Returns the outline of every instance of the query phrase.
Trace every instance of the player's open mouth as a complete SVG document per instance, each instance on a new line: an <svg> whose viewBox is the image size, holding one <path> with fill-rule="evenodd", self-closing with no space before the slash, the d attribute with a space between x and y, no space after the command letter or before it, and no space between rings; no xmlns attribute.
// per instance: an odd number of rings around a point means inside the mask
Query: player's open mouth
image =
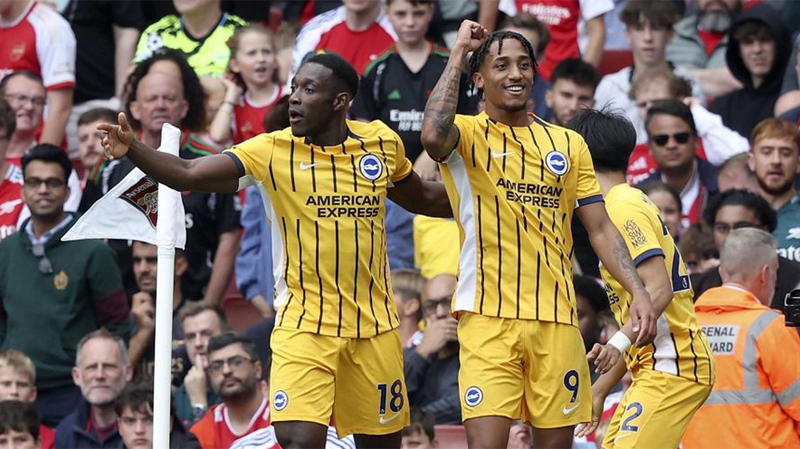
<svg viewBox="0 0 800 449"><path fill-rule="evenodd" d="M514 85L510 85L505 88L507 91L513 94L519 94L523 92L524 90L524 86L520 84L516 84Z"/></svg>
<svg viewBox="0 0 800 449"><path fill-rule="evenodd" d="M303 115L299 112L290 110L289 113L289 119L290 123L298 121L302 119Z"/></svg>

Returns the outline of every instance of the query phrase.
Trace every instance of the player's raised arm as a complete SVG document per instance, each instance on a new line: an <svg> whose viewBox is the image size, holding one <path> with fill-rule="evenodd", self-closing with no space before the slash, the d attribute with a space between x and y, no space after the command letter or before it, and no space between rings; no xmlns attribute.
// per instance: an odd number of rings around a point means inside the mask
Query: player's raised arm
<svg viewBox="0 0 800 449"><path fill-rule="evenodd" d="M176 190L183 191L188 190L208 192L233 192L237 190L238 184L238 170L235 163L230 157L223 155L216 155L190 160L183 159L154 150L137 139L124 113L120 112L118 119L119 125L107 124L99 124L98 129L107 133L103 140L106 156L111 159L120 158L126 156L137 166L150 176Z"/></svg>
<svg viewBox="0 0 800 449"><path fill-rule="evenodd" d="M453 124L458 103L459 88L462 71L468 53L478 48L488 37L488 32L483 26L473 21L465 20L461 25L447 64L441 77L434 88L426 104L421 134L421 141L427 153L435 160L443 160L454 148L458 139L458 131Z"/></svg>
<svg viewBox="0 0 800 449"><path fill-rule="evenodd" d="M639 346L651 343L656 335L656 318L648 291L644 287L629 252L627 245L609 217L603 203L598 202L580 207L576 211L588 231L591 245L601 261L611 274L633 296L633 301L630 306L630 324L633 335L628 335L625 328L621 329L632 340Z"/></svg>

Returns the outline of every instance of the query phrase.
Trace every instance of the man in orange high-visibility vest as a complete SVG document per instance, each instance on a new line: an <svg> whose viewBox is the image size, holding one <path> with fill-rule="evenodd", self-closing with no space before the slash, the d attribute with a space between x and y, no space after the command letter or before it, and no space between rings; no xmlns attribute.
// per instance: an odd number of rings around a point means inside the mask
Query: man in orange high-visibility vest
<svg viewBox="0 0 800 449"><path fill-rule="evenodd" d="M724 285L709 290L699 297L695 305L698 321L706 334L715 358L717 379L710 397L695 415L684 436L683 445L684 449L707 448L800 448L800 437L797 430L800 419L800 339L794 329L786 327L783 315L767 307L773 296L777 268L776 239L762 230L747 228L732 231L724 242L720 259L720 274Z"/></svg>

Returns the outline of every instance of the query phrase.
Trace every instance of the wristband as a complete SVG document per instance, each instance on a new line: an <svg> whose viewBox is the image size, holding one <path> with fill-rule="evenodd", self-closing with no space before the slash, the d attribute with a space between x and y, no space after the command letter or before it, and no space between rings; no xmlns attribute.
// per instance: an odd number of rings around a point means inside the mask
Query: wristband
<svg viewBox="0 0 800 449"><path fill-rule="evenodd" d="M607 343L609 345L613 346L618 349L620 353L624 353L632 344L631 340L621 331L617 331Z"/></svg>

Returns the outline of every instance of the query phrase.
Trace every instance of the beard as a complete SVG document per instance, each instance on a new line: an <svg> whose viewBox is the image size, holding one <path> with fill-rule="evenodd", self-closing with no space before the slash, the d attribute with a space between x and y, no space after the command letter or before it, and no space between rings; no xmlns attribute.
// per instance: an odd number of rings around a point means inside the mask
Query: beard
<svg viewBox="0 0 800 449"><path fill-rule="evenodd" d="M224 400L236 402L242 399L248 399L253 396L257 387L257 380L253 379L250 382L250 379L236 379L239 384L239 388L225 389L221 384L217 394Z"/></svg>
<svg viewBox="0 0 800 449"><path fill-rule="evenodd" d="M788 179L783 183L779 185L767 185L762 179L758 178L757 179L760 188L765 192L771 195L775 196L779 196L789 191L793 188L794 183L794 179Z"/></svg>
<svg viewBox="0 0 800 449"><path fill-rule="evenodd" d="M700 11L698 14L697 28L700 29L711 32L723 33L728 31L733 23L734 19L734 13L731 11L714 11L706 12Z"/></svg>

